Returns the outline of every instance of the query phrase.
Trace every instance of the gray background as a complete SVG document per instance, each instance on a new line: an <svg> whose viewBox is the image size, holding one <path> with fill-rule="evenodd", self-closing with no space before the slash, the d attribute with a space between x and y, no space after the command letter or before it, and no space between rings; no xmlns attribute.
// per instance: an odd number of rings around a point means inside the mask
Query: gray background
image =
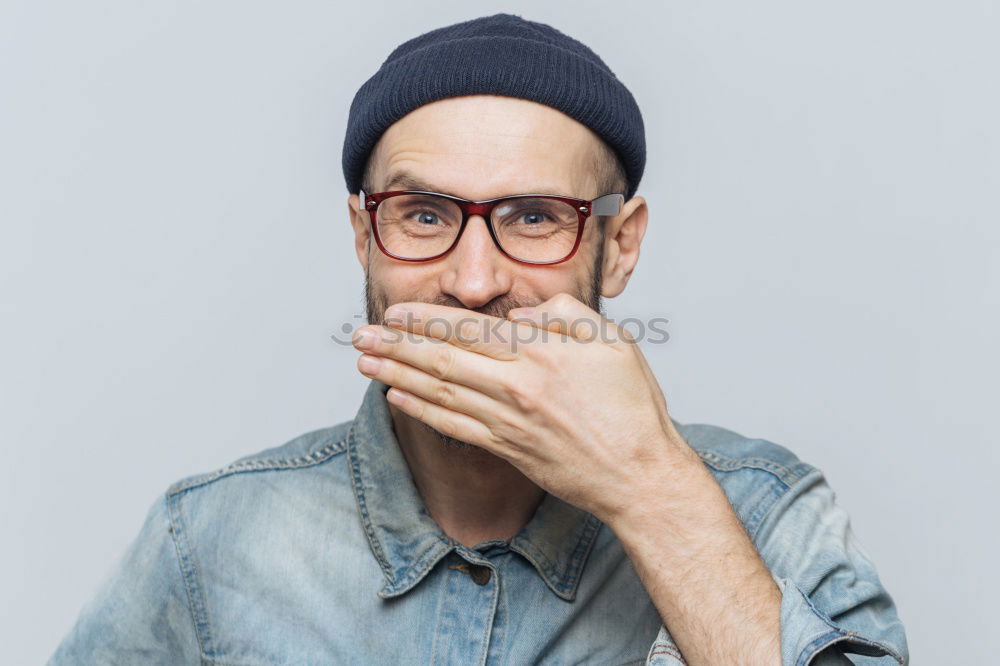
<svg viewBox="0 0 1000 666"><path fill-rule="evenodd" d="M640 191L649 201L652 224L628 294L607 304L610 317L668 317L672 339L646 350L678 421L714 423L781 443L825 471L900 609L917 663L988 663L998 615L996 439L986 428L997 398L998 206L998 8L996 2L787 2L439 3L6 1L0 10L0 225L0 406L3 605L0 627L5 664L43 662L139 528L149 506L170 482L354 415L366 381L355 372L356 353L327 337L361 311L361 274L351 248L339 157L351 95L398 43L427 29L503 10L551 24L592 46L634 93L647 121L649 161Z"/></svg>

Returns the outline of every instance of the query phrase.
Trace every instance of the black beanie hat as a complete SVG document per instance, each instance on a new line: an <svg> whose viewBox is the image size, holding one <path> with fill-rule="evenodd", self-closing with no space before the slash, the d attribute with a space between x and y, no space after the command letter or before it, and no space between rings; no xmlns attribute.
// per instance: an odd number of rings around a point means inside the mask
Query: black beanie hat
<svg viewBox="0 0 1000 666"><path fill-rule="evenodd" d="M553 107L592 129L612 147L624 166L628 183L627 201L635 194L645 166L645 137L642 117L633 96L601 59L585 45L549 26L503 12L432 30L399 45L384 62L378 71L361 86L351 103L341 163L349 193L359 192L366 162L380 137L393 123L420 106L444 98L478 94L488 94L526 99Z"/></svg>

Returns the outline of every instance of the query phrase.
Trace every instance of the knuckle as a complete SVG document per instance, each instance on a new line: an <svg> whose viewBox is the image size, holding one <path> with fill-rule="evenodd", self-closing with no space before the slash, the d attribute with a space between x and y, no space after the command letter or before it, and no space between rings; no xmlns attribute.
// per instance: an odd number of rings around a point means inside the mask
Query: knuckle
<svg viewBox="0 0 1000 666"><path fill-rule="evenodd" d="M544 344L540 345L526 346L524 354L543 369L547 372L553 372L559 369L560 365L566 362L563 351L568 343L560 339L556 339L552 344Z"/></svg>
<svg viewBox="0 0 1000 666"><path fill-rule="evenodd" d="M524 430L520 423L515 418L505 418L501 420L497 429L501 438L510 441L515 441L522 442L526 439Z"/></svg>
<svg viewBox="0 0 1000 666"><path fill-rule="evenodd" d="M460 434L460 429L456 421L450 417L444 417L436 427L437 430L447 436L458 438Z"/></svg>
<svg viewBox="0 0 1000 666"><path fill-rule="evenodd" d="M423 421L426 415L426 407L422 401L413 401L409 401L410 413L416 419Z"/></svg>
<svg viewBox="0 0 1000 666"><path fill-rule="evenodd" d="M518 383L511 385L507 388L508 393L513 403L520 412L525 413L529 413L534 412L538 408L540 393L535 382L531 381L522 381Z"/></svg>
<svg viewBox="0 0 1000 666"><path fill-rule="evenodd" d="M393 362L389 359L383 359L380 370L381 370L380 374L384 377L383 381L387 384L391 386L400 384L401 376L401 369L398 364Z"/></svg>
<svg viewBox="0 0 1000 666"><path fill-rule="evenodd" d="M467 343L476 341L479 337L479 327L476 322L469 320L465 320L460 323L458 329L458 336L460 340Z"/></svg>
<svg viewBox="0 0 1000 666"><path fill-rule="evenodd" d="M507 438L496 432L491 431L488 436L489 442L491 446L490 448L497 449L505 446L510 440Z"/></svg>
<svg viewBox="0 0 1000 666"><path fill-rule="evenodd" d="M515 382L503 375L499 375L494 379L496 388L503 394L510 394L515 385Z"/></svg>
<svg viewBox="0 0 1000 666"><path fill-rule="evenodd" d="M439 349L434 352L433 358L431 364L432 373L439 379L446 379L450 378L454 362L454 354L449 345L442 345Z"/></svg>
<svg viewBox="0 0 1000 666"><path fill-rule="evenodd" d="M571 305L577 302L573 296L566 292L560 292L555 296L554 300L555 304L561 307L566 307Z"/></svg>
<svg viewBox="0 0 1000 666"><path fill-rule="evenodd" d="M594 321L588 318L578 318L573 323L571 331L572 336L581 340L591 341L597 337L599 333L598 328Z"/></svg>
<svg viewBox="0 0 1000 666"><path fill-rule="evenodd" d="M447 383L440 383L435 387L434 392L435 402L440 405L446 407L450 407L454 402L456 393L454 385Z"/></svg>

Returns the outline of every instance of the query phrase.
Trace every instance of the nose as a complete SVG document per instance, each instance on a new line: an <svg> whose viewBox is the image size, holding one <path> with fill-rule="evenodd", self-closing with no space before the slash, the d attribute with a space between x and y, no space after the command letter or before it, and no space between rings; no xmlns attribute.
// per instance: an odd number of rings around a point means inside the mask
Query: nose
<svg viewBox="0 0 1000 666"><path fill-rule="evenodd" d="M442 274L440 287L442 292L459 300L467 308L473 309L484 305L493 299L509 292L513 282L512 270L513 262L502 254L493 242L485 219L479 215L471 215L456 247L445 257L446 269Z"/></svg>

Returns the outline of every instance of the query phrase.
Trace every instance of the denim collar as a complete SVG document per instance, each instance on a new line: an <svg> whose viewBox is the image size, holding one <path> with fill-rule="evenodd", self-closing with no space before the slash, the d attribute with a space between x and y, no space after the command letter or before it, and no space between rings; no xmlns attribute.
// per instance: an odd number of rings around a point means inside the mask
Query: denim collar
<svg viewBox="0 0 1000 666"><path fill-rule="evenodd" d="M385 598L400 596L417 585L443 557L453 550L469 561L485 564L484 552L496 547L508 547L528 560L554 594L567 601L574 600L582 571L602 524L596 517L547 493L531 520L509 543L497 540L478 544L475 549L468 548L447 536L429 515L414 484L407 464L398 445L385 395L388 385L373 380L366 391L362 405L352 424L348 438L348 450L353 486L361 520L375 557L383 571L386 581L378 596Z"/></svg>

